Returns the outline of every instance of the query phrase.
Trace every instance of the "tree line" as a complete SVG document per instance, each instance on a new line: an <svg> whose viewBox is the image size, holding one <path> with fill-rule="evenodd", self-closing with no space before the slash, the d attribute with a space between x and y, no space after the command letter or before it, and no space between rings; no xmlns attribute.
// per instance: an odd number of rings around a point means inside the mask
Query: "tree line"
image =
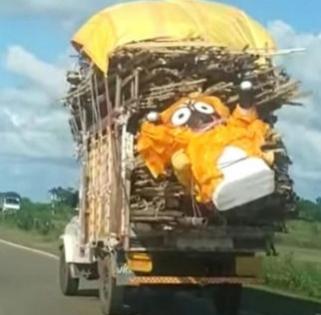
<svg viewBox="0 0 321 315"><path fill-rule="evenodd" d="M302 198L299 198L297 205L298 219L302 219L303 220L312 222L316 221L321 222L321 197L317 197L315 201Z"/></svg>

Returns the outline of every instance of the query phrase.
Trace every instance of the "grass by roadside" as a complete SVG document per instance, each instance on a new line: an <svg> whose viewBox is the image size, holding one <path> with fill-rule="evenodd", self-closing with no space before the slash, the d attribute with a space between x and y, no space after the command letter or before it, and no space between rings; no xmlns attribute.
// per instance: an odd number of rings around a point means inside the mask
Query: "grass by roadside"
<svg viewBox="0 0 321 315"><path fill-rule="evenodd" d="M319 264L320 264L321 267L321 249L302 248L293 246L279 245L277 247L278 253L282 256L292 256L293 260L296 261L307 262Z"/></svg>
<svg viewBox="0 0 321 315"><path fill-rule="evenodd" d="M21 228L14 218L6 218L0 217L0 238L7 241L30 247L41 250L46 251L53 254L59 254L59 236L61 235L65 223L61 222L57 223L55 228L45 233L34 228L26 229Z"/></svg>
<svg viewBox="0 0 321 315"><path fill-rule="evenodd" d="M49 204L34 203L27 199L22 199L21 210L15 213L8 213L4 214L0 212L0 238L9 241L49 252L55 254L59 252L58 248L59 244L59 236L62 234L66 224L74 214L73 210L70 206L62 205L55 207Z"/></svg>
<svg viewBox="0 0 321 315"><path fill-rule="evenodd" d="M265 257L264 262L264 267L265 285L271 288L284 290L303 296L316 299L321 300L321 240L320 236L321 230L321 222L308 222L301 220L294 220L287 223L288 233L277 235L277 250L279 255L276 257Z"/></svg>
<svg viewBox="0 0 321 315"><path fill-rule="evenodd" d="M59 252L58 248L59 244L59 240L58 237L51 235L42 235L35 231L25 231L13 226L7 225L0 222L0 239L4 239L4 240L12 242L26 246L41 250L54 254L58 254Z"/></svg>
<svg viewBox="0 0 321 315"><path fill-rule="evenodd" d="M292 254L285 254L278 257L266 257L264 260L264 271L265 285L274 288L281 289L304 296L321 300L321 268L320 264L314 262L295 259Z"/></svg>
<svg viewBox="0 0 321 315"><path fill-rule="evenodd" d="M315 221L296 220L292 220L287 222L286 227L287 225L287 233L281 233L276 235L276 240L278 245L282 247L294 248L305 249L313 249L321 251L321 222Z"/></svg>

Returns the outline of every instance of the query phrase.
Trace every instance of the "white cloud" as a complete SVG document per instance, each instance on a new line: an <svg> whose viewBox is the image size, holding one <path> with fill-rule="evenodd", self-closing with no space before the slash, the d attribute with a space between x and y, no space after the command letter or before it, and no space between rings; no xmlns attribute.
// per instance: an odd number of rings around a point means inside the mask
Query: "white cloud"
<svg viewBox="0 0 321 315"><path fill-rule="evenodd" d="M33 54L25 50L23 47L17 45L15 46L10 46L7 51L5 60L5 64L8 71L19 75L24 77L29 80L36 85L44 88L46 92L52 95L58 96L64 92L65 84L65 70L54 65L49 64L36 58Z"/></svg>
<svg viewBox="0 0 321 315"><path fill-rule="evenodd" d="M4 87L0 89L0 136L1 140L0 155L1 164L0 168L5 180L0 182L0 191L7 190L16 190L24 195L43 200L45 199L47 190L54 185L75 185L77 176L76 162L73 157L74 147L68 124L68 115L65 109L60 105L59 100L64 94L65 88L64 78L66 59L60 56L55 64L50 64L41 60L21 46L12 46L7 49L4 58L4 64L5 70L18 76L23 79L23 84L19 87Z"/></svg>
<svg viewBox="0 0 321 315"><path fill-rule="evenodd" d="M293 48L302 47L307 49L304 53L286 56L279 60L288 72L294 77L302 82L302 90L311 91L313 94L303 100L304 106L300 108L289 107L281 109L278 113L279 121L279 128L284 136L285 141L293 160L292 172L296 181L298 193L311 198L321 195L321 188L319 188L321 183L321 145L321 125L319 116L320 114L321 95L319 91L321 84L321 34L303 33L295 31L292 27L281 21L275 21L270 23L268 28L276 40L280 48Z"/></svg>
<svg viewBox="0 0 321 315"><path fill-rule="evenodd" d="M39 59L34 55L20 46L13 46L8 48L5 60L5 64L6 70L24 78L26 82L25 87L5 88L0 89L0 127L0 133L1 139L0 154L42 158L69 158L72 156L73 148L67 120L68 120L67 114L58 101L63 95L65 89L64 76L65 70L55 65L49 64Z"/></svg>

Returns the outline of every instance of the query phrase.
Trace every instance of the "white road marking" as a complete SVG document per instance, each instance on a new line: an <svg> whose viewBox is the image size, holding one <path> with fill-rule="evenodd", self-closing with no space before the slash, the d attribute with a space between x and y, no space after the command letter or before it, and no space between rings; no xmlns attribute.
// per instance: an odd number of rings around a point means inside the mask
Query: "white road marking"
<svg viewBox="0 0 321 315"><path fill-rule="evenodd" d="M47 257L53 259L58 260L59 258L58 256L47 252L29 247L21 245L11 242L1 239L0 240L0 244L2 244L13 247L19 249L31 252L32 253Z"/></svg>

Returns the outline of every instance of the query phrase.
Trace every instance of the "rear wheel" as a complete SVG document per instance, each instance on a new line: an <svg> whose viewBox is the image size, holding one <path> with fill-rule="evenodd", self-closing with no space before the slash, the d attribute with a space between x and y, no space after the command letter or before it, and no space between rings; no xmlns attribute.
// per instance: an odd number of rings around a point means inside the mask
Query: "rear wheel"
<svg viewBox="0 0 321 315"><path fill-rule="evenodd" d="M102 311L104 315L121 315L123 312L124 290L124 287L118 286L117 287L116 282L112 275L112 256L106 256L98 261L99 283L99 293L101 304Z"/></svg>
<svg viewBox="0 0 321 315"><path fill-rule="evenodd" d="M240 313L240 309L242 289L242 285L240 284L222 284L217 287L217 290L214 299L214 304L217 311L218 315L237 315Z"/></svg>
<svg viewBox="0 0 321 315"><path fill-rule="evenodd" d="M63 247L60 252L59 276L59 280L61 292L65 295L69 296L72 295L76 295L78 291L79 285L79 278L76 278L72 277L71 266L71 264L67 263L65 259L65 252Z"/></svg>

